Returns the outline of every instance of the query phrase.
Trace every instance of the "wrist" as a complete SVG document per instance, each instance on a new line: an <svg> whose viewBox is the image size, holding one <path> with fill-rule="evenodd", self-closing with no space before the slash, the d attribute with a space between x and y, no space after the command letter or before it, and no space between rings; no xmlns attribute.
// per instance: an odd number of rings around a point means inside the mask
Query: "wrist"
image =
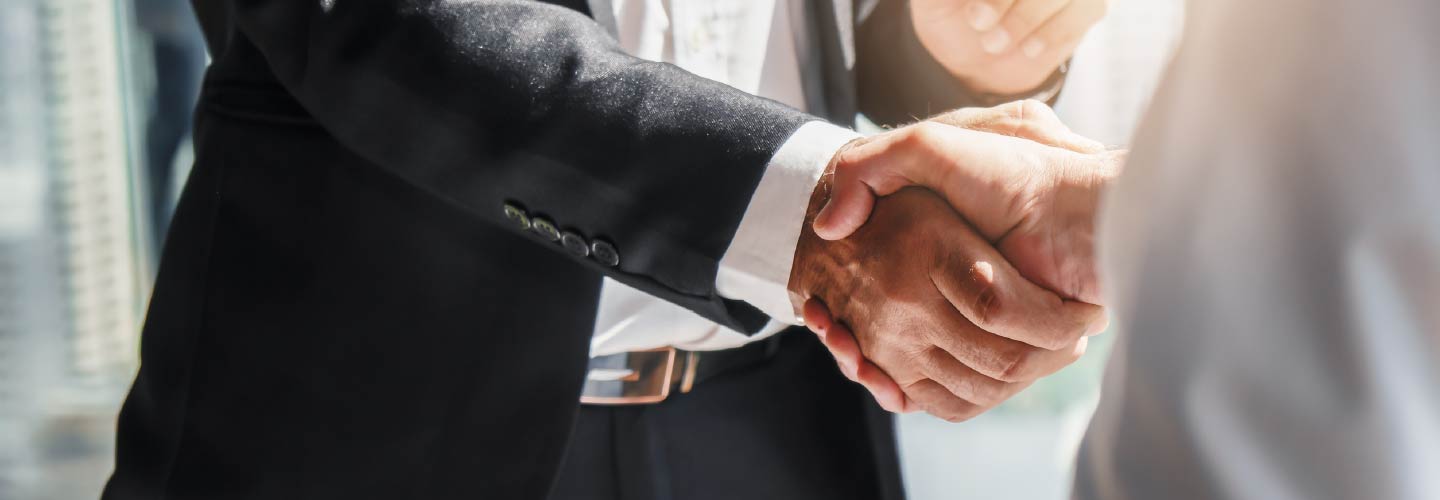
<svg viewBox="0 0 1440 500"><path fill-rule="evenodd" d="M791 303L799 318L805 302L813 296L823 296L826 288L823 283L824 277L833 274L827 270L838 264L839 260L827 246L850 246L845 241L827 241L819 237L814 230L814 222L823 207L829 202L833 187L835 170L845 152L861 142L864 138L857 138L839 148L825 169L810 196L792 264L788 287Z"/></svg>
<svg viewBox="0 0 1440 500"><path fill-rule="evenodd" d="M800 324L800 317L795 315L788 288L799 237L806 224L805 216L809 208L809 198L838 150L859 135L852 130L816 120L806 123L794 131L771 157L753 193L729 246L721 257L715 280L716 293L727 299L744 301L777 321L793 324Z"/></svg>

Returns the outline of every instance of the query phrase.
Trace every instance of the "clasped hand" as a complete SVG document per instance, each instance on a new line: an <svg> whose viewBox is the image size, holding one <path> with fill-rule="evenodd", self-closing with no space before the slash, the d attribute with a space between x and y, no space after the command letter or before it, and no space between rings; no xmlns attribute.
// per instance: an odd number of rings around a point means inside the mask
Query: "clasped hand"
<svg viewBox="0 0 1440 500"><path fill-rule="evenodd" d="M923 410L951 421L966 420L996 405L1043 377L1075 361L1085 350L1088 338L1106 327L1093 258L1093 217L1101 188L1116 175L1124 156L1069 131L1043 103L1021 101L987 109L964 109L851 143L837 153L811 200L807 223L797 247L789 288L809 327L823 339L847 377L864 385L888 411Z"/></svg>

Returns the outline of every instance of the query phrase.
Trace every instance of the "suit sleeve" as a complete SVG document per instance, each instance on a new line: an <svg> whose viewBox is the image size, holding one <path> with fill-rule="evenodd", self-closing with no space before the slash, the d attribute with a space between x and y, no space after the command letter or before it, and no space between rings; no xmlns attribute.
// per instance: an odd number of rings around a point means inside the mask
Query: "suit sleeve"
<svg viewBox="0 0 1440 500"><path fill-rule="evenodd" d="M532 1L419 1L299 2L292 0L238 0L233 14L242 34L258 47L287 91L338 140L372 162L485 221L521 232L558 252L566 248L506 217L506 207L520 208L533 221L544 220L589 242L612 245L618 259L599 259L566 253L591 268L741 332L755 332L763 326L767 316L745 303L720 297L715 290L716 270L771 156L800 125L814 118L784 106L693 75L666 64L645 61L623 54L609 34L582 12Z"/></svg>

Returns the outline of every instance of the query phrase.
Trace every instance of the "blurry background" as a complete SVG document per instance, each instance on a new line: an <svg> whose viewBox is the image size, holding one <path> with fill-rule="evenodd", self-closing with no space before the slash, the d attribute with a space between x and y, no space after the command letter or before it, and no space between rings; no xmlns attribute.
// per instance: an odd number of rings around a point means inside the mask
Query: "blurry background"
<svg viewBox="0 0 1440 500"><path fill-rule="evenodd" d="M1042 380L994 410L962 424L952 424L926 415L910 414L900 417L899 424L903 468L908 492L914 500L965 499L985 500L1002 498L1056 500L1069 498L1071 475L1078 445L1098 401L1101 375L1115 334L1114 330L1093 338L1085 357L1051 377ZM1111 145L1126 145L1182 33L1184 0L1114 0L1107 17L1090 32L1075 54L1067 83L1056 107L1057 114L1076 132Z"/></svg>
<svg viewBox="0 0 1440 500"><path fill-rule="evenodd" d="M177 186L182 183L190 160L187 129L205 52L185 0L5 0L0 3L0 161L0 500L95 499L110 470L115 416L137 366L138 335L158 247ZM1026 391L991 413L957 426L919 414L900 417L900 435L907 485L913 499L1065 498L1076 446L1098 398L1098 380L1111 341L1101 335L1085 359ZM1111 144L1125 144L1179 34L1182 0L1119 0L1078 51L1058 112L1076 131Z"/></svg>

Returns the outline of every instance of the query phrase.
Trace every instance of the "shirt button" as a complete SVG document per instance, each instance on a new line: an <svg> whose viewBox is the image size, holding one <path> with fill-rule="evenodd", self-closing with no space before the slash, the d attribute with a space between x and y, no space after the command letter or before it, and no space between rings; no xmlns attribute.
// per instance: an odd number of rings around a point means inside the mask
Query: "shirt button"
<svg viewBox="0 0 1440 500"><path fill-rule="evenodd" d="M504 213L505 217L517 226L521 231L531 229L531 221L527 213L523 209L516 205L511 203L504 203Z"/></svg>
<svg viewBox="0 0 1440 500"><path fill-rule="evenodd" d="M602 264L609 267L614 267L618 266L619 260L619 255L617 249L610 243L606 241L597 239L591 243L590 248L592 257L597 261Z"/></svg>
<svg viewBox="0 0 1440 500"><path fill-rule="evenodd" d="M548 241L555 242L561 239L560 233L552 221L539 217L531 218L531 230L540 235Z"/></svg>
<svg viewBox="0 0 1440 500"><path fill-rule="evenodd" d="M561 233L561 243L564 248L571 253L579 257L587 257L591 254L589 246L583 237L577 233L570 231L565 231Z"/></svg>

